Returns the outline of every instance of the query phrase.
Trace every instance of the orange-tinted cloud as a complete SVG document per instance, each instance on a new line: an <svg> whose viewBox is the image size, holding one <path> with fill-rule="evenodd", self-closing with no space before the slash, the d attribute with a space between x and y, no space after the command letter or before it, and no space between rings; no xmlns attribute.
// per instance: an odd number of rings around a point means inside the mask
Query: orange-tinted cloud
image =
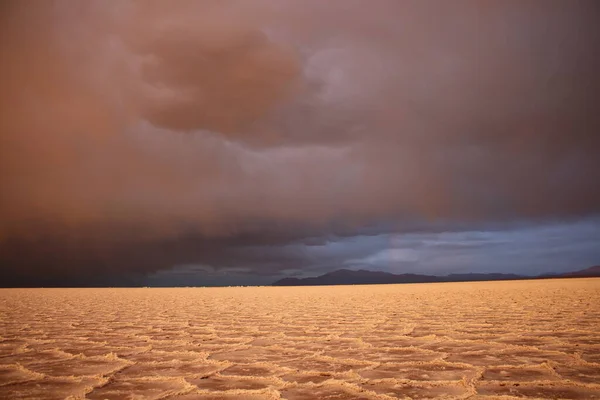
<svg viewBox="0 0 600 400"><path fill-rule="evenodd" d="M509 1L500 3L408 1L348 2L292 1L187 1L65 2L3 2L0 17L0 253L13 263L23 256L15 241L34 252L38 240L45 242L57 260L67 251L74 265L92 264L89 260L124 258L120 246L176 241L189 236L223 241L222 248L236 247L240 237L252 237L252 243L279 237L325 236L336 230L353 231L382 222L398 227L421 226L439 221L461 224L516 220L546 220L594 215L600 211L600 119L597 111L600 62L594 51L599 47L598 8L595 2ZM164 255L156 268L183 261ZM218 266L219 256L208 260Z"/></svg>

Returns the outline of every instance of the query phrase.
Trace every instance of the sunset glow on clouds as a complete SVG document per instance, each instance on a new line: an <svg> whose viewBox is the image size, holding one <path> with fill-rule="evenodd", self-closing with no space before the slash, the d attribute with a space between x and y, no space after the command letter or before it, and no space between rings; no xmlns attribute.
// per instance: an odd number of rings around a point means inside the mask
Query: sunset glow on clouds
<svg viewBox="0 0 600 400"><path fill-rule="evenodd" d="M291 271L322 272L349 265L398 272L448 273L460 271L540 272L581 268L599 262L600 176L599 58L595 49L600 48L599 8L594 1L455 1L330 1L79 1L52 2L4 2L0 7L0 259L3 278L11 277L17 285L29 282L112 282L165 272L183 265L204 266L194 276L237 268L233 274L272 277Z"/></svg>

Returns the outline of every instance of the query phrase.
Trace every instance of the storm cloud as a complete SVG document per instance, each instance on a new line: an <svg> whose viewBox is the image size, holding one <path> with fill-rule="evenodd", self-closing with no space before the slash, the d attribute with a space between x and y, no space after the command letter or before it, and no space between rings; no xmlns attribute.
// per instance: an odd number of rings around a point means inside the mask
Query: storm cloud
<svg viewBox="0 0 600 400"><path fill-rule="evenodd" d="M594 222L600 210L600 81L596 72L600 70L600 8L595 1L341 1L89 1L4 2L0 6L0 255L2 276L20 283L42 278L49 282L97 282L101 275L110 280L154 273L183 265L201 265L213 271L240 268L249 273L262 275L333 269L357 259L376 264L378 249L360 254L345 246L344 251L319 253L316 245L390 235L415 235L507 230L523 227ZM424 257L410 267L432 272L449 270ZM415 260L416 248L387 254L403 261ZM599 239L595 229L586 236Z"/></svg>

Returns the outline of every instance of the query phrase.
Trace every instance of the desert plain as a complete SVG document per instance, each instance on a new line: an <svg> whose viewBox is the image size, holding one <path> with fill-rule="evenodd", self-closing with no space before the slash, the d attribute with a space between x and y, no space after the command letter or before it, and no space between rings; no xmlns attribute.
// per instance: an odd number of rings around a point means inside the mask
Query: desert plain
<svg viewBox="0 0 600 400"><path fill-rule="evenodd" d="M47 289L0 289L0 399L293 399L498 399L600 399L600 279L560 279L550 280L424 284L301 287L163 288Z"/></svg>

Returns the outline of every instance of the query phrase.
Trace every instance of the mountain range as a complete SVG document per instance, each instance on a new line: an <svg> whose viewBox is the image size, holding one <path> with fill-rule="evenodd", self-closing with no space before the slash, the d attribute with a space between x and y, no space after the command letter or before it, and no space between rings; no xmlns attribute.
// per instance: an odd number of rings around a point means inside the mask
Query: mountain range
<svg viewBox="0 0 600 400"><path fill-rule="evenodd" d="M341 269L315 277L301 278L290 277L281 279L271 284L274 286L301 286L324 285L346 285L369 284L425 283L438 282L459 282L482 281L513 280L538 279L564 278L587 277L600 277L600 266L594 266L589 268L572 272L557 274L547 274L535 276L527 276L514 274L492 273L476 273L452 274L444 276L440 276L416 274L395 274L381 271L357 270Z"/></svg>

